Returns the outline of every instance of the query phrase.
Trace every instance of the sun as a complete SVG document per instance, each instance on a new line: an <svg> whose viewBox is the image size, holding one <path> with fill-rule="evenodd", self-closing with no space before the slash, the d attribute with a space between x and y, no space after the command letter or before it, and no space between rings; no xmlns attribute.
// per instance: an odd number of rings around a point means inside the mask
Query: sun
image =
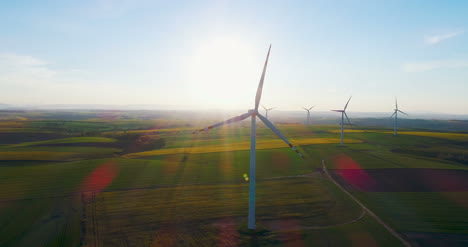
<svg viewBox="0 0 468 247"><path fill-rule="evenodd" d="M259 69L262 65L259 60L255 55L257 54L251 46L238 37L222 36L211 39L196 49L188 61L187 71L185 79L190 98L195 103L210 107L223 108L223 107L234 108L244 106L252 101L261 71Z"/></svg>

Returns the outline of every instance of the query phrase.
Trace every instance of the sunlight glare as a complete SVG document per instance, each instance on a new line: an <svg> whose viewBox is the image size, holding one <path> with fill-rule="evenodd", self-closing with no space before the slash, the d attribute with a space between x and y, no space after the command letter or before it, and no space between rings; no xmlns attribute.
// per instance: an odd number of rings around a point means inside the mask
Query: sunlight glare
<svg viewBox="0 0 468 247"><path fill-rule="evenodd" d="M254 96L255 88L261 72L260 69L262 64L257 62L261 60L254 56L258 53L253 52L253 48L237 37L224 36L212 39L199 47L189 59L186 80L191 96L191 100L199 104L206 106L211 106L233 108L244 106L252 101Z"/></svg>

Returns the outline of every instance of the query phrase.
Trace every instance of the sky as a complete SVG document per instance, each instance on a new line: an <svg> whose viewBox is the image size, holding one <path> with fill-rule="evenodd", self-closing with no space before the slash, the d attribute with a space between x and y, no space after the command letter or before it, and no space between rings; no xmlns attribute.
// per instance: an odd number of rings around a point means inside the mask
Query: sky
<svg viewBox="0 0 468 247"><path fill-rule="evenodd" d="M400 108L406 112L430 112L460 114L468 114L468 1L395 0L391 1L222 1L85 0L81 1L30 1L21 0L0 2L0 104L94 104L117 105L147 104L188 109L216 109L245 110L253 108L256 90L268 47L273 44L262 97L262 104L282 110L297 110L314 105L318 111L342 108L349 96L353 96L348 109L352 111L371 112L392 112L397 96Z"/></svg>

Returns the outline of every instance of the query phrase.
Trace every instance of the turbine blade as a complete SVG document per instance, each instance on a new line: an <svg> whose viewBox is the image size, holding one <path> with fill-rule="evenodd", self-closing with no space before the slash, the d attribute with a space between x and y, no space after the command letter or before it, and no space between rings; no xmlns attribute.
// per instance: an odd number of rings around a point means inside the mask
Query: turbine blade
<svg viewBox="0 0 468 247"><path fill-rule="evenodd" d="M397 98L396 96L395 98L395 103L396 109L398 109Z"/></svg>
<svg viewBox="0 0 468 247"><path fill-rule="evenodd" d="M397 111L408 116L408 114L400 110Z"/></svg>
<svg viewBox="0 0 468 247"><path fill-rule="evenodd" d="M352 125L345 111L343 111L344 114L350 126L351 125Z"/></svg>
<svg viewBox="0 0 468 247"><path fill-rule="evenodd" d="M315 105L311 107L307 110L310 110L314 108L315 106Z"/></svg>
<svg viewBox="0 0 468 247"><path fill-rule="evenodd" d="M265 109L263 110L268 111L266 107L262 105L261 106Z"/></svg>
<svg viewBox="0 0 468 247"><path fill-rule="evenodd" d="M343 111L346 110L349 103L352 97L351 95L347 102L343 110Z"/></svg>
<svg viewBox="0 0 468 247"><path fill-rule="evenodd" d="M396 113L397 112L392 112L394 113L390 116L390 120Z"/></svg>
<svg viewBox="0 0 468 247"><path fill-rule="evenodd" d="M255 101L255 109L257 112L259 105L262 93L264 80L267 66L270 53L271 47L271 45L270 45L265 62L262 74L260 80L257 90Z"/></svg>
<svg viewBox="0 0 468 247"><path fill-rule="evenodd" d="M304 158L302 154L287 140L273 124L267 119L260 114L257 114L257 115L265 124L266 125L275 133L287 144L297 153L298 153L300 157Z"/></svg>
<svg viewBox="0 0 468 247"><path fill-rule="evenodd" d="M345 112L342 110L332 110L330 111L339 112Z"/></svg>
<svg viewBox="0 0 468 247"><path fill-rule="evenodd" d="M274 108L269 108L268 111L278 108L276 107L272 107Z"/></svg>
<svg viewBox="0 0 468 247"><path fill-rule="evenodd" d="M303 107L302 107L304 110L309 111L307 108Z"/></svg>
<svg viewBox="0 0 468 247"><path fill-rule="evenodd" d="M194 134L212 129L218 127L228 124L229 124L244 120L245 119L252 115L252 113L246 113L239 116L237 116L219 123L214 124L214 125L209 126L203 129L195 130L197 131L192 132L192 134Z"/></svg>

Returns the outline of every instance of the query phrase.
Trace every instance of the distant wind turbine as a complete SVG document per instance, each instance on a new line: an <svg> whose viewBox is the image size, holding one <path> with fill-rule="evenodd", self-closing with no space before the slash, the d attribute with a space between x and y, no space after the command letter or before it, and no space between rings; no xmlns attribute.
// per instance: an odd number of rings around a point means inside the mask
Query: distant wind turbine
<svg viewBox="0 0 468 247"><path fill-rule="evenodd" d="M265 118L268 119L268 112L271 110L276 109L276 107L270 108L266 108L265 106L261 105L264 109L266 113Z"/></svg>
<svg viewBox="0 0 468 247"><path fill-rule="evenodd" d="M251 128L250 163L249 186L249 201L248 224L248 229L255 229L255 211L256 189L256 117L260 118L260 120L282 139L284 142L303 158L303 156L280 132L270 121L261 115L258 111L259 106L262 93L263 85L267 66L271 48L271 44L270 46L267 55L262 74L259 83L255 99L255 108L250 110L246 113L227 120L199 130L193 132L194 134L200 132L205 131L228 124L241 121L251 116Z"/></svg>
<svg viewBox="0 0 468 247"><path fill-rule="evenodd" d="M340 142L340 146L343 146L344 134L344 118L345 116L347 120L350 125L351 125L351 123L346 113L346 110L349 103L351 99L351 97L350 97L345 105L343 110L331 110L337 112L341 112L341 131Z"/></svg>
<svg viewBox="0 0 468 247"><path fill-rule="evenodd" d="M315 105L309 108L302 107L303 109L307 111L307 116L306 125L310 125L310 110L314 108L315 106Z"/></svg>
<svg viewBox="0 0 468 247"><path fill-rule="evenodd" d="M394 134L396 137L397 133L397 129L398 127L397 128L398 120L398 112L399 112L408 116L409 115L404 112L398 109L398 106L397 99L395 96L395 106L394 113L391 115L390 120L394 115Z"/></svg>

